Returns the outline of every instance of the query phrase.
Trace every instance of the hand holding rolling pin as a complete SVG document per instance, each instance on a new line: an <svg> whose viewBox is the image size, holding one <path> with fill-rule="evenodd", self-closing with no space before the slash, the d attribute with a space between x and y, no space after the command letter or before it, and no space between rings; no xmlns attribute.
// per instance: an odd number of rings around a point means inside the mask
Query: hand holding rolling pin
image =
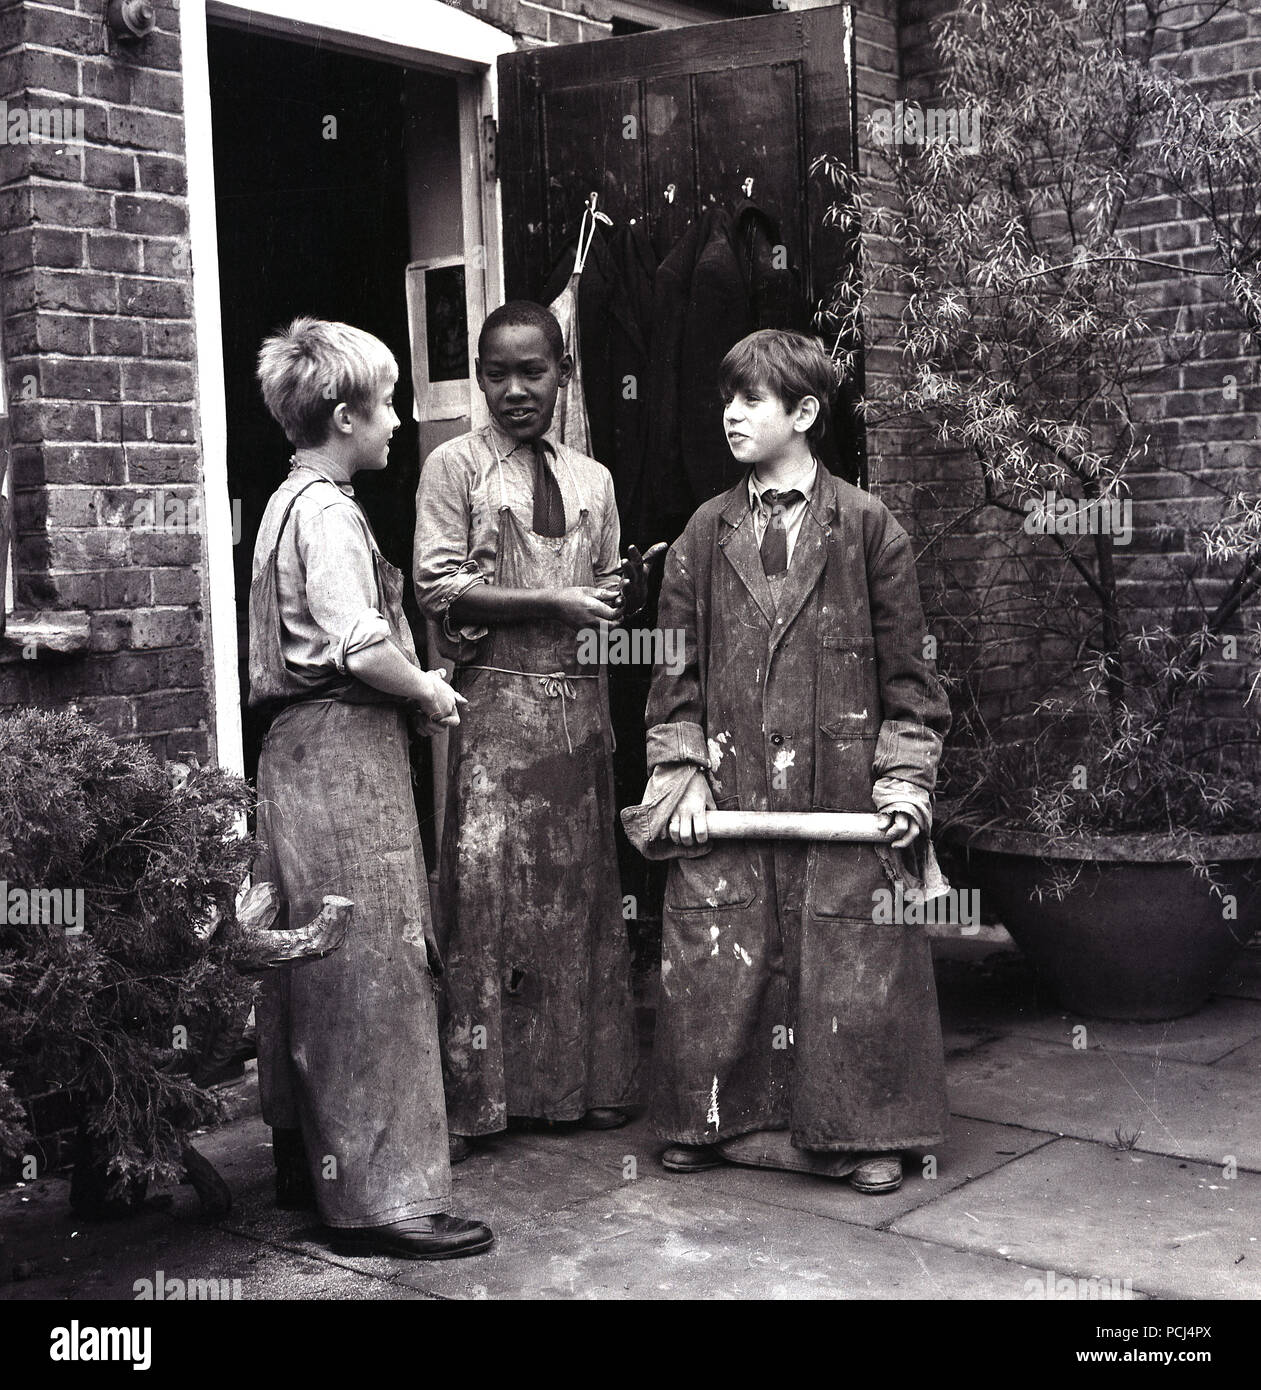
<svg viewBox="0 0 1261 1390"><path fill-rule="evenodd" d="M884 829L890 837L892 848L908 848L920 833L920 824L909 814L903 810L888 809L878 813Z"/></svg>
<svg viewBox="0 0 1261 1390"><path fill-rule="evenodd" d="M705 773L698 768L693 775L670 819L668 826L670 838L674 843L689 846L707 844L709 837L706 813L716 807Z"/></svg>

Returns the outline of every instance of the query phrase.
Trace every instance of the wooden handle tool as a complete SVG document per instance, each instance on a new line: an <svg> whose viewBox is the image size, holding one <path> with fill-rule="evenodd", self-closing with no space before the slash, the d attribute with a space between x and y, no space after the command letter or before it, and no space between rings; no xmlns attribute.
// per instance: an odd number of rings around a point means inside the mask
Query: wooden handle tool
<svg viewBox="0 0 1261 1390"><path fill-rule="evenodd" d="M710 839L778 839L808 841L870 843L890 843L896 834L882 828L882 816L876 813L736 811L707 811L706 820Z"/></svg>

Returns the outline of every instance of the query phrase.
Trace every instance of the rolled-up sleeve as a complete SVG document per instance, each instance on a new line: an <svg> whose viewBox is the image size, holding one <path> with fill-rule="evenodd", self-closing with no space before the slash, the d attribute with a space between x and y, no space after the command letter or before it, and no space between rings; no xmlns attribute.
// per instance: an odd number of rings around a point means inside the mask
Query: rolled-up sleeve
<svg viewBox="0 0 1261 1390"><path fill-rule="evenodd" d="M485 626L452 627L449 612L451 605L472 586L489 580L479 560L470 553L472 501L469 461L451 450L440 447L428 456L421 470L416 502L416 526L413 559L413 578L418 603L427 616L439 623L449 640L480 641L489 632Z"/></svg>
<svg viewBox="0 0 1261 1390"><path fill-rule="evenodd" d="M327 657L341 674L346 674L346 657L389 638L390 628L379 607L379 598L369 542L362 523L351 507L332 506L313 511L303 516L298 531L298 551L304 568L306 604L311 617L327 638Z"/></svg>

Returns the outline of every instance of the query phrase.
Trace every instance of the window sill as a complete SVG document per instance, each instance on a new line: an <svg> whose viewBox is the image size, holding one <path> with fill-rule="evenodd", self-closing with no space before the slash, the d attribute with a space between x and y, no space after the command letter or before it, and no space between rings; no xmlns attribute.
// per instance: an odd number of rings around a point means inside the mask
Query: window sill
<svg viewBox="0 0 1261 1390"><path fill-rule="evenodd" d="M87 651L89 647L90 617L86 611L72 610L43 612L16 610L8 615L0 642L0 665L13 663L26 659L57 655L70 656Z"/></svg>

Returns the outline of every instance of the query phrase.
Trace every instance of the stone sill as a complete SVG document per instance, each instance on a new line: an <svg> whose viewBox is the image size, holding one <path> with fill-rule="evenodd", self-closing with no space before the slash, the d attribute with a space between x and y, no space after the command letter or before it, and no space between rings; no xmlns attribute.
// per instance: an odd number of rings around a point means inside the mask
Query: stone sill
<svg viewBox="0 0 1261 1390"><path fill-rule="evenodd" d="M3 634L0 638L0 665L16 663L26 659L55 655L73 655L89 650L90 618L86 611L74 610L47 612L17 610L8 615Z"/></svg>

